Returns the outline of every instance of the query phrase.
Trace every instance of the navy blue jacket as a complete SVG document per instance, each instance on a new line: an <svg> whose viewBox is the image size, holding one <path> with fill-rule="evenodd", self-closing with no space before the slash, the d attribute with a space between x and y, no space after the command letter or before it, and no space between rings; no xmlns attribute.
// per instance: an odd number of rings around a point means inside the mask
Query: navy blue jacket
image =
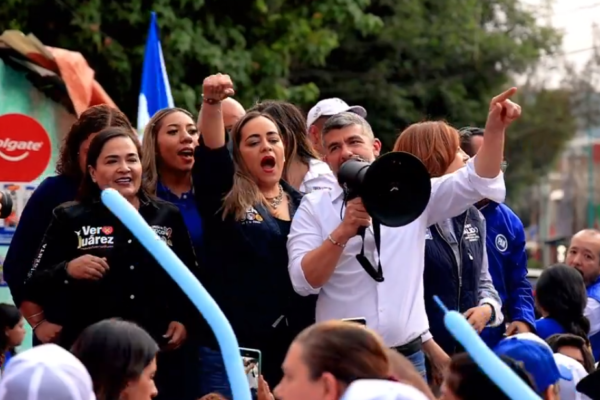
<svg viewBox="0 0 600 400"><path fill-rule="evenodd" d="M222 219L223 198L232 189L234 174L233 160L227 148L209 149L201 143L196 150L193 178L197 204L202 219L205 245L204 285L229 320L237 336L240 346L261 349L269 347L269 339L277 331L276 337L291 337L314 322L315 314L316 296L302 297L294 292L288 272L288 258L286 244L291 223L276 220L266 208L259 204L249 208L244 219L236 221L232 216ZM295 213L302 195L282 180L282 186L290 198L290 213Z"/></svg>
<svg viewBox="0 0 600 400"><path fill-rule="evenodd" d="M32 265L35 256L42 241L44 234L52 219L54 209L61 204L75 199L79 184L78 180L62 175L47 177L32 194L23 211L6 256L3 266L4 278L10 288L13 299L16 305L20 305L25 278Z"/></svg>
<svg viewBox="0 0 600 400"><path fill-rule="evenodd" d="M483 303L487 303L495 309L497 315L492 324L499 324L502 320L499 297L493 286L487 267L487 257L485 249L485 235L486 229L485 220L475 207L471 207L465 213L439 224L429 227L426 238L424 280L425 304L431 333L435 341L447 354L454 354L459 350L456 342L443 324L443 312L432 299L436 294L448 308L462 313Z"/></svg>
<svg viewBox="0 0 600 400"><path fill-rule="evenodd" d="M493 202L489 202L480 209L487 222L487 238L486 238L490 272L493 279L493 283L499 294L503 305L503 312L506 317L507 321L521 321L535 327L535 316L533 290L531 285L527 278L527 253L525 249L525 234L523 226L517 215L506 205ZM504 324L496 328L486 328L482 333L482 338L492 349L503 337L505 330Z"/></svg>

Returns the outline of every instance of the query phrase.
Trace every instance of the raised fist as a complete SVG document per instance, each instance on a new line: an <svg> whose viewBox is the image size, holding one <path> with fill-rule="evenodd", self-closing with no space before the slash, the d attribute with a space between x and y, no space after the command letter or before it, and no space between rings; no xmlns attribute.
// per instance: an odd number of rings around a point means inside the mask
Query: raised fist
<svg viewBox="0 0 600 400"><path fill-rule="evenodd" d="M219 102L229 97L233 96L235 92L233 88L233 83L229 75L218 73L219 74L212 75L204 79L203 86L203 96L206 102Z"/></svg>

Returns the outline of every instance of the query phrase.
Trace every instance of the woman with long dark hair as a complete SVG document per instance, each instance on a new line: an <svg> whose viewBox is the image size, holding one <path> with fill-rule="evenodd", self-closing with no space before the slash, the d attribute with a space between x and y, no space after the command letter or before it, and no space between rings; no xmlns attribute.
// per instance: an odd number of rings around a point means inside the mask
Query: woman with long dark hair
<svg viewBox="0 0 600 400"><path fill-rule="evenodd" d="M82 113L66 135L59 154L56 169L57 175L46 178L37 188L30 197L20 217L19 223L13 237L3 265L4 278L9 286L15 305L20 306L22 299L23 283L32 264L36 253L44 235L45 230L50 223L53 209L64 202L75 200L80 183L86 171L86 156L92 139L102 129L110 127L119 127L133 129L127 117L117 109L104 105L100 105L89 108ZM56 332L50 325L45 328L37 330L36 335L42 342L48 341ZM24 313L25 318L30 317Z"/></svg>
<svg viewBox="0 0 600 400"><path fill-rule="evenodd" d="M569 333L582 337L587 341L590 328L589 320L583 315L587 302L587 295L584 281L580 273L575 269L563 264L556 264L545 269L537 281L535 293L536 305L543 318L536 320L536 329L538 336L545 340L555 334Z"/></svg>
<svg viewBox="0 0 600 400"><path fill-rule="evenodd" d="M309 193L315 190L330 190L337 185L337 180L328 165L322 161L308 138L306 120L296 106L287 102L270 100L257 103L249 112L256 111L268 114L274 119L282 136L285 152L285 162L283 177L291 186L303 193Z"/></svg>
<svg viewBox="0 0 600 400"><path fill-rule="evenodd" d="M177 207L151 196L142 179L142 165L140 144L134 131L122 128L109 128L99 133L92 141L87 158L88 170L82 183L76 202L65 203L54 210L54 215L28 276L22 309L30 316L29 322L35 331L50 323L59 328L54 341L67 349L87 326L108 318L121 318L135 322L145 329L162 348L158 358L159 367L164 363L166 371L182 370L186 367L171 361L171 351L180 347L199 317L181 290L164 270L123 224L100 201L101 190L108 187L116 190L136 209L142 217L193 273L197 272L196 259L186 226ZM179 380L159 381L159 385L166 399L182 399Z"/></svg>
<svg viewBox="0 0 600 400"><path fill-rule="evenodd" d="M134 323L118 320L105 320L87 327L81 334L72 346L71 351L82 363L88 371L92 379L97 400L149 400L157 396L158 392L154 380L157 369L156 358L160 348L148 333Z"/></svg>
<svg viewBox="0 0 600 400"><path fill-rule="evenodd" d="M0 334L0 368L3 372L12 357L16 355L16 347L20 346L25 336L24 320L18 308L10 304L2 303L0 306L0 329L4 332L4 336Z"/></svg>

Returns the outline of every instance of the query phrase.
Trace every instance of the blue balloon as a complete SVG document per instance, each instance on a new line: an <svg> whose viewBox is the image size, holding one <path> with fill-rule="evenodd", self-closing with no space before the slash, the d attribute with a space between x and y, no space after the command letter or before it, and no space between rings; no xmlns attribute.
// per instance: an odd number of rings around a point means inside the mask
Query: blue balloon
<svg viewBox="0 0 600 400"><path fill-rule="evenodd" d="M214 332L220 347L234 399L239 400L251 400L251 393L240 355L239 345L231 325L214 300L196 278L183 263L164 242L155 233L132 205L113 189L105 189L102 193L101 197L104 204L112 213L116 215L181 288L206 320Z"/></svg>
<svg viewBox="0 0 600 400"><path fill-rule="evenodd" d="M464 348L483 371L511 400L541 400L539 396L498 357L493 352L484 342L464 317L463 315L455 311L449 311L437 295L433 297L440 308L445 312L444 323L447 329Z"/></svg>

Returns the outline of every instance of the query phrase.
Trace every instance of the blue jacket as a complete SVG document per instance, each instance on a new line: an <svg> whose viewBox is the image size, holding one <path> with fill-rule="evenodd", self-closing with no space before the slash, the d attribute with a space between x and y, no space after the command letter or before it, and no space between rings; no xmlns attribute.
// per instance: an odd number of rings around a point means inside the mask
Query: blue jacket
<svg viewBox="0 0 600 400"><path fill-rule="evenodd" d="M443 324L443 312L433 300L433 296L437 295L449 309L463 313L486 302L494 308L496 315L494 320L490 321L493 326L501 323L503 319L501 311L500 299L493 286L492 279L488 270L485 243L486 224L482 214L473 206L464 213L454 218L432 226L428 228L426 239L425 256L424 281L425 305L431 333L435 341L447 354L453 354L459 351L456 342Z"/></svg>
<svg viewBox="0 0 600 400"><path fill-rule="evenodd" d="M592 348L592 351L595 361L600 361L600 332L594 334L589 336L590 343ZM587 288L588 299L592 299L600 303L600 279L599 279Z"/></svg>
<svg viewBox="0 0 600 400"><path fill-rule="evenodd" d="M75 199L79 185L78 181L63 175L47 177L32 194L25 207L20 218L19 223L10 244L3 266L4 278L10 289L15 304L19 306L26 276L38 251L45 233L52 219L54 208L61 204Z"/></svg>
<svg viewBox="0 0 600 400"><path fill-rule="evenodd" d="M503 312L508 322L521 321L535 327L535 317L533 293L532 287L527 278L527 254L525 248L525 235L523 225L517 215L507 205L491 202L483 206L480 210L487 220L487 249L489 261L489 267L494 285L500 296L503 306ZM494 329L486 328L482 333L482 337L489 347L493 347L502 339L505 331L505 325Z"/></svg>

